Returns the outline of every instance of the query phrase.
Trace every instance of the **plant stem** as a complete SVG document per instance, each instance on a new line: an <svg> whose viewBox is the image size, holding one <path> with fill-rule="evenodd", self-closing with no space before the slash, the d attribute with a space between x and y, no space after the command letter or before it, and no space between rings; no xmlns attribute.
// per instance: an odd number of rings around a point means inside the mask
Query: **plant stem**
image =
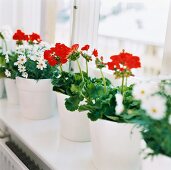
<svg viewBox="0 0 171 170"><path fill-rule="evenodd" d="M100 72L103 80L104 88L105 94L107 90L106 84L106 81L102 71L102 69L100 69Z"/></svg>
<svg viewBox="0 0 171 170"><path fill-rule="evenodd" d="M125 85L127 87L128 76L127 78L126 76Z"/></svg>
<svg viewBox="0 0 171 170"><path fill-rule="evenodd" d="M83 82L84 81L84 77L82 72L80 64L77 58L76 62L77 61L78 68L82 77Z"/></svg>
<svg viewBox="0 0 171 170"><path fill-rule="evenodd" d="M62 65L63 64L59 64L59 66L61 73L63 72Z"/></svg>
<svg viewBox="0 0 171 170"><path fill-rule="evenodd" d="M122 80L121 91L122 96L124 92L124 75L122 75Z"/></svg>
<svg viewBox="0 0 171 170"><path fill-rule="evenodd" d="M88 77L88 63L86 59L86 71Z"/></svg>
<svg viewBox="0 0 171 170"><path fill-rule="evenodd" d="M5 46L6 53L8 51L7 44L6 40L4 39L3 39Z"/></svg>

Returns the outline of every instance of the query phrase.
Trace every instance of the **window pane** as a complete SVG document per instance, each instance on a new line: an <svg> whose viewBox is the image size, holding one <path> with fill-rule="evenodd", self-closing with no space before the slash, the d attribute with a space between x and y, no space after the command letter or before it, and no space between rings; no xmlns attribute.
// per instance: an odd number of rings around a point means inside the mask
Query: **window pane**
<svg viewBox="0 0 171 170"><path fill-rule="evenodd" d="M163 52L163 47L165 38L167 23L167 19L169 8L169 0L156 0L154 3L154 0L101 0L101 4L100 21L98 35L98 48L103 56L107 56L105 60L108 60L110 55L115 54L119 52L124 49L128 52L132 53L141 57L142 65L141 73L150 75L154 75L159 74L162 62Z"/></svg>
<svg viewBox="0 0 171 170"><path fill-rule="evenodd" d="M57 8L56 25L56 29L55 42L59 42L69 44L70 42L70 27L71 5L71 0L57 0Z"/></svg>

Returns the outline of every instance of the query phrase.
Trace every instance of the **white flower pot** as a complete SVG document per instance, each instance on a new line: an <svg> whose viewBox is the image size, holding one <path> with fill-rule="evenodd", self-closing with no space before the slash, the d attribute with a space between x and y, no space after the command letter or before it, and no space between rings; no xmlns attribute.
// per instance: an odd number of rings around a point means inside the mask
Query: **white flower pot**
<svg viewBox="0 0 171 170"><path fill-rule="evenodd" d="M152 157L154 158L150 157L148 158L143 161L143 165L142 169L145 170L143 169L148 170L170 170L171 168L171 158L160 154L160 155Z"/></svg>
<svg viewBox="0 0 171 170"><path fill-rule="evenodd" d="M38 80L28 79L17 77L16 79L18 90L19 97L19 101L20 105L19 106L21 114L26 118L31 119L37 119L37 120L41 119L45 119L50 117L54 114L56 105L56 99L55 94L52 90L51 80L50 79L46 79Z"/></svg>
<svg viewBox="0 0 171 170"><path fill-rule="evenodd" d="M86 112L80 112L76 111L72 112L68 111L65 107L65 100L68 96L65 95L61 93L57 93L58 111L59 111L60 119L60 125L61 135L67 139L72 140L70 141L81 142L85 142L90 141L90 137L89 122Z"/></svg>
<svg viewBox="0 0 171 170"><path fill-rule="evenodd" d="M4 93L4 79L2 78L0 78L0 98L2 98Z"/></svg>
<svg viewBox="0 0 171 170"><path fill-rule="evenodd" d="M102 120L98 120L94 122L90 122L90 128L92 144L93 154L93 161L98 170L140 170L140 154L139 156L141 139L139 131L136 129L133 130L133 125L121 123L117 123L110 121Z"/></svg>
<svg viewBox="0 0 171 170"><path fill-rule="evenodd" d="M16 80L15 79L5 78L4 83L5 81L5 86L7 97L8 103L13 104L18 104L18 91L16 83Z"/></svg>

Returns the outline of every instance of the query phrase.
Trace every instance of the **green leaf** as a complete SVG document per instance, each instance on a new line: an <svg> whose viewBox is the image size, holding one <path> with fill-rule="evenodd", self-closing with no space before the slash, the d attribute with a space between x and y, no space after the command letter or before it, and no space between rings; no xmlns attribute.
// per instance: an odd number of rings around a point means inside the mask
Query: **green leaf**
<svg viewBox="0 0 171 170"><path fill-rule="evenodd" d="M88 114L88 119L89 117L91 121L95 121L99 119L100 117L100 113L98 112L93 113L95 114L89 113Z"/></svg>
<svg viewBox="0 0 171 170"><path fill-rule="evenodd" d="M80 98L77 96L72 96L68 98L67 98L65 102L65 107L66 105L67 110L72 111L74 111L78 109L79 105L79 104L83 99L84 98Z"/></svg>
<svg viewBox="0 0 171 170"><path fill-rule="evenodd" d="M119 118L115 116L106 116L107 118L116 122L120 119Z"/></svg>

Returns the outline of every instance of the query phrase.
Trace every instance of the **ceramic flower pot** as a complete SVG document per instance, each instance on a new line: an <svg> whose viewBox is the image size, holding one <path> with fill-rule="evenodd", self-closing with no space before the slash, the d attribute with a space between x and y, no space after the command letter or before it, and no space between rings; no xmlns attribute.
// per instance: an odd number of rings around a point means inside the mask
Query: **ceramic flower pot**
<svg viewBox="0 0 171 170"><path fill-rule="evenodd" d="M6 78L4 79L6 92L8 103L13 104L18 104L18 91L16 83L16 80L14 79Z"/></svg>
<svg viewBox="0 0 171 170"><path fill-rule="evenodd" d="M146 161L143 162L143 166L142 169L153 170L170 170L171 164L171 159L170 157L166 157L166 156L159 154L161 155L155 156L154 156L152 160L151 157L150 157L144 160Z"/></svg>
<svg viewBox="0 0 171 170"><path fill-rule="evenodd" d="M38 80L28 79L17 77L16 79L18 90L19 97L19 101L20 105L19 106L21 114L26 118L31 119L38 119L36 120L42 119L46 119L54 115L56 104L56 99L55 94L52 90L51 80L50 79L46 79Z"/></svg>
<svg viewBox="0 0 171 170"><path fill-rule="evenodd" d="M61 135L67 139L68 139L72 141L79 142L85 142L90 141L90 140L89 121L87 117L87 113L85 112L80 112L76 111L72 112L68 111L65 107L65 100L68 96L65 95L61 93L57 93L57 97L58 109L60 117L60 125Z"/></svg>
<svg viewBox="0 0 171 170"><path fill-rule="evenodd" d="M2 98L4 93L4 79L2 78L0 78L0 98Z"/></svg>
<svg viewBox="0 0 171 170"><path fill-rule="evenodd" d="M139 131L137 129L133 129L133 125L120 123L117 123L105 120L98 120L94 122L90 122L90 128L92 144L93 156L93 161L98 170L140 170L141 163L140 162L140 154L139 156L140 149L140 145L141 139Z"/></svg>

